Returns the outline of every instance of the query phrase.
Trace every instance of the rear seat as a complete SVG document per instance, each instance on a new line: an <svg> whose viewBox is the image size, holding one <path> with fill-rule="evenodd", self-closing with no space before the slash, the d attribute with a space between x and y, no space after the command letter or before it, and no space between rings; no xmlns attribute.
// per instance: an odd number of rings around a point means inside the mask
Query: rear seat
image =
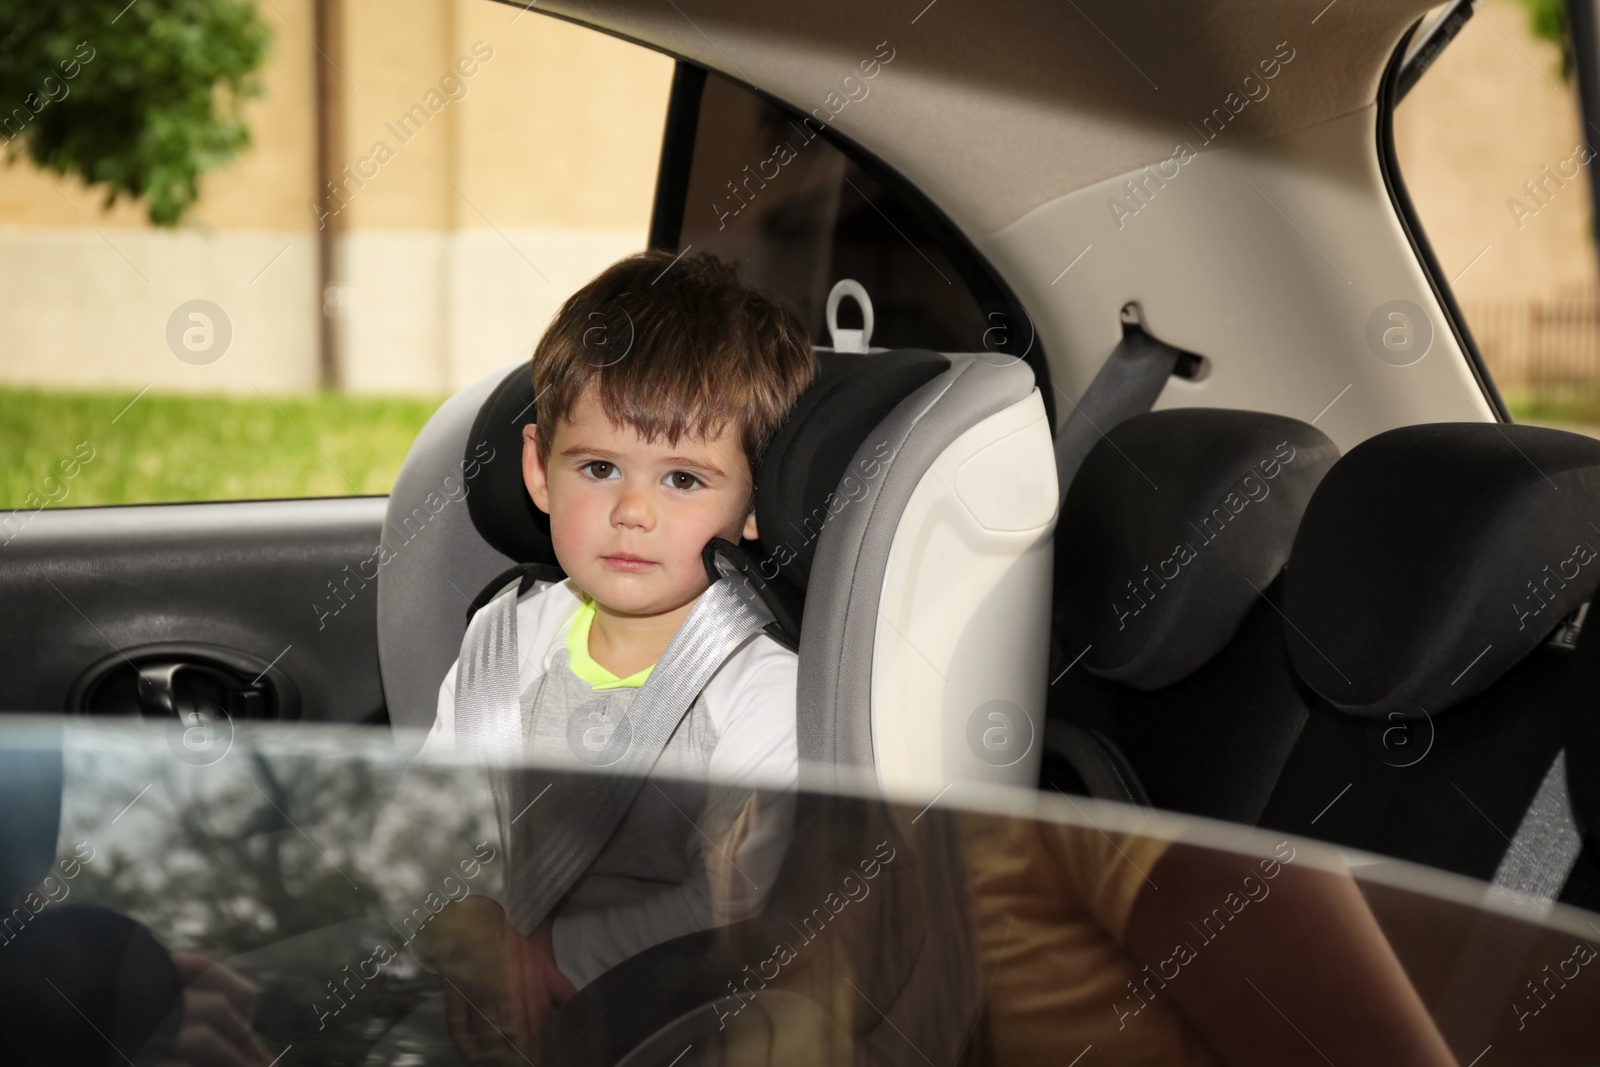
<svg viewBox="0 0 1600 1067"><path fill-rule="evenodd" d="M1571 779L1588 791L1600 767L1592 738L1600 677L1600 621L1576 632L1600 584L1600 441L1538 427L1475 423L1414 425L1381 434L1352 449L1325 478L1305 512L1283 584L1288 657L1307 689L1312 709L1260 820L1267 826L1506 884L1506 867L1549 865L1562 899L1592 908L1600 904L1600 878L1591 843L1568 878L1559 847L1508 848L1558 754L1573 736Z"/></svg>
<svg viewBox="0 0 1600 1067"><path fill-rule="evenodd" d="M1307 423L1267 413L1197 408L1144 413L1119 424L1089 453L1068 491L1056 532L1055 639L1049 696L1045 785L1254 825L1307 714L1288 665L1278 607L1278 581L1307 502L1339 453L1329 438Z"/></svg>

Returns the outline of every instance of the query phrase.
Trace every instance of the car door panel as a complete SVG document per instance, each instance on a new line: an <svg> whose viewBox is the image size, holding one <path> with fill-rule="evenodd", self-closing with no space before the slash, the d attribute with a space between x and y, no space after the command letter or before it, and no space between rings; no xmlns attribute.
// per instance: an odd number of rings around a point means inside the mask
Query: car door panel
<svg viewBox="0 0 1600 1067"><path fill-rule="evenodd" d="M383 496L69 509L39 511L0 551L0 710L54 712L82 702L89 668L145 665L159 658L213 657L230 663L247 692L251 666L271 667L256 687L276 684L288 698L279 712L310 721L381 721L385 716L376 649L376 584L373 564L387 505Z"/></svg>

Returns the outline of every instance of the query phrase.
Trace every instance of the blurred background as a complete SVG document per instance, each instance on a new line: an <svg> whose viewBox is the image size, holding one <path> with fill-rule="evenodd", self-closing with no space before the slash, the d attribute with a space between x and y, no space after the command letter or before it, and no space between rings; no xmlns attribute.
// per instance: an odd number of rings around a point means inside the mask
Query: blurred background
<svg viewBox="0 0 1600 1067"><path fill-rule="evenodd" d="M413 436L444 397L492 369L524 359L557 305L610 261L645 246L672 67L671 59L583 28L486 0L302 0L70 1L57 7L0 0L0 133L8 153L0 184L0 506L14 508L77 442L94 437L94 452L58 505L388 492ZM140 114L113 121L142 80L154 81ZM85 175L130 176L141 197ZM196 170L191 204L173 175Z"/></svg>
<svg viewBox="0 0 1600 1067"><path fill-rule="evenodd" d="M645 245L673 62L665 56L527 10L482 0L135 0L0 1L0 302L0 508L297 496L387 493L416 432L444 397L493 368L525 359L556 306L603 265ZM1482 0L1473 19L1397 108L1394 125L1401 171L1429 238L1498 385L1518 418L1600 430L1600 292L1583 133L1560 0ZM90 438L72 477L42 486L39 478Z"/></svg>
<svg viewBox="0 0 1600 1067"><path fill-rule="evenodd" d="M1394 139L1401 172L1428 239L1497 385L1518 421L1559 422L1592 434L1600 432L1600 336L1596 297L1600 289L1587 161L1600 147L1600 133L1582 128L1563 0L1480 0L1471 19L1394 111Z"/></svg>

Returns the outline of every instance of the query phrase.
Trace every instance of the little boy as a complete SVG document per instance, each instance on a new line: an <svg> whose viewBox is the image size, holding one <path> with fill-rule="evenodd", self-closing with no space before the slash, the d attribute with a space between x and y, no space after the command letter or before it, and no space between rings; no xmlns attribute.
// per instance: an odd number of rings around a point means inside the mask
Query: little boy
<svg viewBox="0 0 1600 1067"><path fill-rule="evenodd" d="M709 583L700 555L710 538L757 538L752 476L784 417L813 378L815 360L799 318L740 282L734 269L705 254L677 259L667 252L647 252L620 260L573 295L556 315L532 355L537 422L524 427L523 479L535 505L550 515L551 542L568 580L526 595L517 604L519 679L528 752L543 764L574 763L600 747ZM458 988L446 994L450 1030L469 1057L536 1030L550 1009L611 966L659 942L748 916L760 906L784 856L797 777L796 657L763 632L748 639L723 663L684 716L615 835L556 910L527 939L507 925L497 903L471 896L434 924L432 955ZM445 677L425 754L454 748L456 666ZM505 975L484 973L484 951L505 963Z"/></svg>

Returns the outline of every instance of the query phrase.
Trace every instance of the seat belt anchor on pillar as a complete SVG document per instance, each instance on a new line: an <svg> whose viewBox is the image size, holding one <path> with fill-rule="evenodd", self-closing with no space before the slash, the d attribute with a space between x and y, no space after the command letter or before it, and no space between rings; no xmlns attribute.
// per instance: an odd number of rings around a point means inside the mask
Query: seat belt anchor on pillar
<svg viewBox="0 0 1600 1067"><path fill-rule="evenodd" d="M1123 337L1077 402L1067 399L1073 410L1056 436L1055 447L1058 480L1063 504L1073 479L1090 449L1123 420L1150 410L1170 376L1197 382L1206 376L1211 364L1206 358L1158 340L1148 331L1139 301L1127 301L1119 311Z"/></svg>
<svg viewBox="0 0 1600 1067"><path fill-rule="evenodd" d="M1204 379L1210 372L1212 362L1204 356L1174 347L1176 361L1171 371L1171 376L1197 382ZM1140 303L1135 299L1124 304L1119 314L1125 340L1131 332L1135 332L1158 344L1162 343L1155 339L1146 322Z"/></svg>

